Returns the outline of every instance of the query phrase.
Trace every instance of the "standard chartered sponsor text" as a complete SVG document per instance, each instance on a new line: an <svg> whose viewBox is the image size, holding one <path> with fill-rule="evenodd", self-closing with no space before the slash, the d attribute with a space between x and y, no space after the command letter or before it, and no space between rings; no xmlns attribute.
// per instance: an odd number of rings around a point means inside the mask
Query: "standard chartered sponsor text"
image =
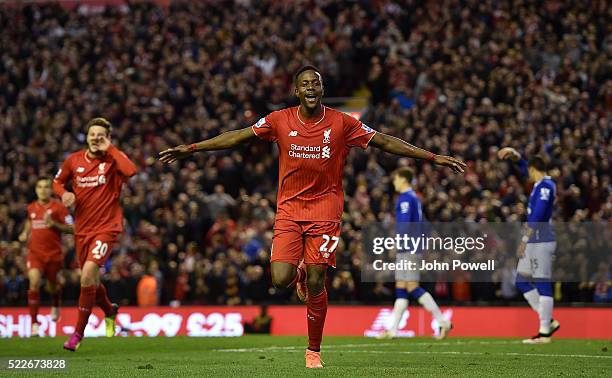
<svg viewBox="0 0 612 378"><path fill-rule="evenodd" d="M288 154L291 157L306 159L321 159L321 146L305 146L294 144L290 144L291 149ZM314 153L308 153L312 151Z"/></svg>

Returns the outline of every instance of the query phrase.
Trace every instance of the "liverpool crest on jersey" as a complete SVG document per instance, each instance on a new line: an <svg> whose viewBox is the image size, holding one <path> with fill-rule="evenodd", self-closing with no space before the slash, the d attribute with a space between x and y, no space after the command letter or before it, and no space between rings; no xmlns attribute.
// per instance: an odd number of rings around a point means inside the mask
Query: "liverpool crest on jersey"
<svg viewBox="0 0 612 378"><path fill-rule="evenodd" d="M325 144L329 144L330 142L331 133L332 129L331 128L326 130L323 133L323 143Z"/></svg>

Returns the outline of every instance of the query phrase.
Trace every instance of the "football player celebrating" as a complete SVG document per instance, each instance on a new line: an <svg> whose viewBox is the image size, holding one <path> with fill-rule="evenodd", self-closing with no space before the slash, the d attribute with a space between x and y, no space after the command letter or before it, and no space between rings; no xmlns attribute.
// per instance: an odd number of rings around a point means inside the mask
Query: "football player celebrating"
<svg viewBox="0 0 612 378"><path fill-rule="evenodd" d="M63 256L61 242L61 233L73 233L73 222L67 208L60 202L51 198L52 186L50 177L41 177L37 179L35 191L37 199L29 204L27 208L28 217L23 230L19 237L20 242L28 241L27 266L27 271L29 283L28 298L28 304L32 321L31 330L31 336L39 336L39 324L37 318L40 302L40 289L41 277L45 277L47 281L47 291L52 295L51 321L59 320L59 310L61 299L61 287L57 281L57 277L63 266Z"/></svg>
<svg viewBox="0 0 612 378"><path fill-rule="evenodd" d="M271 272L273 285L280 288L297 286L298 296L307 303L308 347L305 355L307 368L323 368L320 353L320 348L328 301L325 285L327 266L335 266L335 250L339 242L340 232L340 221L343 211L344 197L342 178L345 161L350 149L356 146L365 149L369 144L396 155L428 160L435 164L446 166L457 172L463 172L465 164L455 158L437 155L411 145L400 139L375 131L355 118L321 104L321 99L324 94L323 78L314 66L305 66L298 70L294 77L294 94L299 100L299 106L286 108L269 114L250 127L224 133L211 139L188 145L180 145L160 152L160 160L169 164L199 151L209 151L233 148L256 137L262 140L277 143L280 152L277 208L271 254Z"/></svg>
<svg viewBox="0 0 612 378"><path fill-rule="evenodd" d="M123 227L123 216L120 200L121 186L138 171L135 164L110 141L111 125L105 118L94 118L87 123L87 149L76 152L68 156L54 179L53 186L55 193L61 197L64 204L69 207L74 205L76 254L81 268L81 286L78 307L78 320L74 332L64 346L67 350L76 351L83 337L85 328L94 305L98 305L105 313L106 337L113 337L115 330L115 319L119 306L111 303L107 295L106 289L100 281L99 269L108 260L115 242ZM70 180L73 192L67 191L65 186Z"/></svg>

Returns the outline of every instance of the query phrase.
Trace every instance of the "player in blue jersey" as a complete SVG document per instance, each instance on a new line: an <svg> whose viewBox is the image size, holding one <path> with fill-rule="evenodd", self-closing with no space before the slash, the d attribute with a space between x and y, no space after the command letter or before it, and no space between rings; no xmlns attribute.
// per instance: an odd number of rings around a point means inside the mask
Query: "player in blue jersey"
<svg viewBox="0 0 612 378"><path fill-rule="evenodd" d="M522 341L528 344L542 344L549 343L553 334L560 328L560 323L552 318L554 302L551 278L552 270L552 259L556 246L556 241L554 229L552 225L552 217L556 193L556 186L551 177L547 175L546 162L539 156L531 157L527 163L514 148L507 147L501 149L498 156L502 159L509 159L517 162L522 172L534 185L529 198L527 223L517 253L519 259L517 270L516 286L523 295L533 310L538 314L540 322L538 335Z"/></svg>
<svg viewBox="0 0 612 378"><path fill-rule="evenodd" d="M444 318L438 306L430 293L423 289L419 284L420 275L418 270L395 270L396 286L396 298L393 310L391 327L379 336L382 338L391 338L395 337L402 317L408 305L409 297L419 303L430 313L438 323L439 331L435 338L444 339L452 328L451 323ZM393 186L399 196L396 208L396 230L397 234L422 235L424 220L420 201L411 185L414 174L410 168L401 168L392 173ZM418 261L419 257L411 251L397 251L397 261Z"/></svg>

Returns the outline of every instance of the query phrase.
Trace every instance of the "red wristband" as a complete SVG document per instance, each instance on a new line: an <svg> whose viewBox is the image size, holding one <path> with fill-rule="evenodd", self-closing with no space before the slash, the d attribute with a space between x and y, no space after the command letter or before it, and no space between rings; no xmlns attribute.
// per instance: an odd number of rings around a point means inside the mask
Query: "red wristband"
<svg viewBox="0 0 612 378"><path fill-rule="evenodd" d="M437 155L432 152L430 152L427 158L428 161L432 161L433 162L435 160L436 156Z"/></svg>
<svg viewBox="0 0 612 378"><path fill-rule="evenodd" d="M197 145L198 144L194 143L190 145L189 148L191 152L196 152L197 150Z"/></svg>

